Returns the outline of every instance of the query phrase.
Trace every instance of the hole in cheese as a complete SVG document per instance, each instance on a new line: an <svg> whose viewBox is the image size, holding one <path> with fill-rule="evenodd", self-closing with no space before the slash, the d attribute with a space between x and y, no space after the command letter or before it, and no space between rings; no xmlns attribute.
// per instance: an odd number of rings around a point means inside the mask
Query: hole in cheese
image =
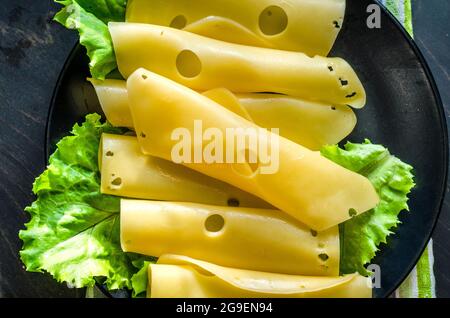
<svg viewBox="0 0 450 318"><path fill-rule="evenodd" d="M218 214L214 214L209 216L208 217L205 222L205 229L209 232L218 232L222 230L224 226L225 222L224 217Z"/></svg>
<svg viewBox="0 0 450 318"><path fill-rule="evenodd" d="M186 17L182 15L178 15L171 21L170 26L170 27L178 29L182 29L187 25L187 21Z"/></svg>
<svg viewBox="0 0 450 318"><path fill-rule="evenodd" d="M183 50L178 54L176 61L176 66L179 73L184 77L191 78L195 77L200 74L202 67L201 61L197 55L193 52L189 50Z"/></svg>
<svg viewBox="0 0 450 318"><path fill-rule="evenodd" d="M351 208L350 210L349 208L349 216L352 217L356 216L357 215L357 211L355 209Z"/></svg>
<svg viewBox="0 0 450 318"><path fill-rule="evenodd" d="M266 35L276 35L284 31L288 24L288 17L285 11L281 7L275 6L270 6L263 10L259 17L259 26L261 31Z"/></svg>
<svg viewBox="0 0 450 318"><path fill-rule="evenodd" d="M340 78L339 79L341 86L347 86L348 85L348 81L344 79Z"/></svg>
<svg viewBox="0 0 450 318"><path fill-rule="evenodd" d="M312 236L315 237L318 235L318 232L314 230L311 229L310 231Z"/></svg>
<svg viewBox="0 0 450 318"><path fill-rule="evenodd" d="M329 257L326 253L322 253L317 256L323 261L327 261L329 258Z"/></svg>
<svg viewBox="0 0 450 318"><path fill-rule="evenodd" d="M106 154L106 156L112 156L115 154L111 151L107 151Z"/></svg>
<svg viewBox="0 0 450 318"><path fill-rule="evenodd" d="M238 199L234 198L230 198L229 200L228 198L227 204L228 206L235 207L239 207L240 203Z"/></svg>
<svg viewBox="0 0 450 318"><path fill-rule="evenodd" d="M110 188L113 189L119 189L121 187L122 183L122 179L119 177L115 177L111 182Z"/></svg>

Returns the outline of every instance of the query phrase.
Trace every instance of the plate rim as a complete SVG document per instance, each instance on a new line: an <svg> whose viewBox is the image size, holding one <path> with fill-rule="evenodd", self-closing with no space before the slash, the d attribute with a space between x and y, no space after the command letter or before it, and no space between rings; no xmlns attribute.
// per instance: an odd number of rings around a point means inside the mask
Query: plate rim
<svg viewBox="0 0 450 318"><path fill-rule="evenodd" d="M446 190L448 181L449 165L449 142L448 129L444 107L440 92L430 67L422 52L418 46L414 39L400 22L382 3L377 0L370 0L380 6L382 10L390 19L399 30L403 37L408 43L417 57L425 73L425 75L429 83L436 101L440 124L441 134L443 138L443 143L442 148L444 152L443 160L445 165L444 169L444 177L441 185L440 198L436 215L431 228L429 235L417 254L413 264L408 270L404 278L400 279L398 283L390 290L388 290L384 293L382 298L388 297L397 290L416 266L431 239L441 215L443 205L446 195Z"/></svg>

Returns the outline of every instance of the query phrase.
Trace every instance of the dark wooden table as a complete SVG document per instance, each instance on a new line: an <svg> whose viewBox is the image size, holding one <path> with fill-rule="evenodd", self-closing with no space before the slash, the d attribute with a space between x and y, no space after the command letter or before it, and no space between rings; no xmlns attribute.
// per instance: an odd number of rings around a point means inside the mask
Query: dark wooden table
<svg viewBox="0 0 450 318"><path fill-rule="evenodd" d="M41 173L45 167L44 144L46 120L52 92L49 88L54 86L64 61L77 40L77 35L50 21L58 8L51 0L3 0L0 9L0 255L0 297L61 297L82 296L84 291L69 289L57 283L49 276L36 273L26 273L18 256L21 244L17 234L29 217L22 209L34 200L31 190L31 185L35 177ZM414 23L416 40L429 62L441 92L446 110L450 112L450 54L450 39L448 34L450 27L450 0L413 0ZM447 197L439 222L434 234L435 268L437 283L437 296L450 298L450 197Z"/></svg>

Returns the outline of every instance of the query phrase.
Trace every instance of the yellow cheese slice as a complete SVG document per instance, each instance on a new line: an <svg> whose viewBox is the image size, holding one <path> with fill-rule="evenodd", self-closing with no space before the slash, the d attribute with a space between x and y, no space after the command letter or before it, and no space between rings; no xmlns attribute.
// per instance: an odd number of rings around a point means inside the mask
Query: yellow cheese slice
<svg viewBox="0 0 450 318"><path fill-rule="evenodd" d="M99 150L99 163L101 174L101 193L125 197L154 200L183 201L219 205L236 205L246 207L253 207L270 208L269 204L258 198L232 186L185 167L160 158L144 155L141 151L136 137L110 134L103 134Z"/></svg>
<svg viewBox="0 0 450 318"><path fill-rule="evenodd" d="M130 107L141 150L146 154L174 161L174 155L182 153L188 157L178 161L190 168L233 185L259 197L292 216L315 230L321 231L343 222L353 216L373 208L379 201L378 195L368 179L358 174L343 168L320 155L283 137L279 137L239 116L206 97L192 90L159 75L140 68L128 80L127 85ZM246 148L239 146L239 141L235 142L234 136L228 140L224 137L224 144L216 150L235 155L250 154L247 161L239 162L227 160L205 161L204 153L213 143L200 134L211 129L226 137L228 129L238 129L252 132L260 149L251 149L247 142ZM177 141L174 135L179 127L184 131L191 140L186 140L190 148L182 151L178 149L182 140Z"/></svg>
<svg viewBox="0 0 450 318"><path fill-rule="evenodd" d="M187 203L129 200L121 199L121 244L124 251L159 257L165 254L181 254L219 264L224 266L263 271L319 276L339 276L339 231L337 225L324 232L315 232L284 213L277 210L217 206Z"/></svg>
<svg viewBox="0 0 450 318"><path fill-rule="evenodd" d="M151 0L129 0L126 15L127 22L137 22L155 24L180 28L196 24L190 31L219 39L225 39L231 42L241 43L243 39L248 39L247 45L259 45L251 38L256 38L263 42L267 42L278 49L300 51L313 55L327 55L331 48L342 26L345 13L346 0L322 0L318 1L304 0L249 0L241 1L219 0ZM222 17L214 24L205 18L209 17ZM226 19L234 22L238 27L232 27ZM246 35L251 33L252 37Z"/></svg>
<svg viewBox="0 0 450 318"><path fill-rule="evenodd" d="M225 107L236 114L250 121L253 121L247 110L243 107L237 98L233 93L228 90L224 88L217 88L204 92L203 95L209 98L224 107Z"/></svg>
<svg viewBox="0 0 450 318"><path fill-rule="evenodd" d="M349 105L356 108L362 108L366 101L365 91L355 72L347 62L340 58L329 58L318 56L312 58L302 53L240 45L216 40L179 30L161 26L145 24L110 22L109 27L120 72L126 78L138 68L143 67L199 91L204 91L219 87L224 87L235 93L262 92L274 92L332 104Z"/></svg>
<svg viewBox="0 0 450 318"><path fill-rule="evenodd" d="M183 28L182 30L204 36L227 42L252 46L273 48L274 44L255 34L250 30L230 19L214 16L209 16L192 23Z"/></svg>
<svg viewBox="0 0 450 318"><path fill-rule="evenodd" d="M357 119L352 109L347 106L323 104L278 94L260 94L252 93L235 95L223 88L203 92L204 95L239 115L265 128L280 128L280 135L306 147L312 150L318 150L325 145L338 143L351 133L356 125ZM129 108L126 81L111 80L99 81L90 79L97 93L102 108L109 122L115 126L132 128L134 125Z"/></svg>
<svg viewBox="0 0 450 318"><path fill-rule="evenodd" d="M242 107L247 111L253 122L260 126L267 128L280 128L280 135L312 150L319 150L323 145L337 144L350 134L356 126L357 119L353 111L350 107L343 105L332 105L308 101L283 95L273 94L239 94L237 97Z"/></svg>
<svg viewBox="0 0 450 318"><path fill-rule="evenodd" d="M279 297L288 298L372 298L372 288L371 279L355 273L350 275L333 277L301 276L253 271L220 266L184 256L170 255L165 255L159 259L157 264L150 264L148 270L148 281L147 296L153 298L274 298Z"/></svg>
<svg viewBox="0 0 450 318"><path fill-rule="evenodd" d="M117 127L126 127L131 128L134 126L128 104L128 97L126 89L126 82L122 80L108 79L103 81L92 79L87 79L94 87L101 107L108 121L113 125Z"/></svg>

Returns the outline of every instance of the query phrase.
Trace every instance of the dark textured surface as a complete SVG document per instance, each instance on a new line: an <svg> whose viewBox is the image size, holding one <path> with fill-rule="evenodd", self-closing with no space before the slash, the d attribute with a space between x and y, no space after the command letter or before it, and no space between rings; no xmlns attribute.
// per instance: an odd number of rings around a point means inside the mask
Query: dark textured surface
<svg viewBox="0 0 450 318"><path fill-rule="evenodd" d="M446 0L413 0L413 21L415 32L415 39L430 66L440 91L441 96L447 115L447 123L450 112L450 38L449 34L450 30L450 1ZM439 220L433 236L434 240L436 287L436 292L438 297L450 297L450 204L449 187L447 187L447 193Z"/></svg>
<svg viewBox="0 0 450 318"><path fill-rule="evenodd" d="M49 0L16 0L12 1L2 0L0 7L0 213L0 296L17 297L65 297L82 295L82 291L70 290L64 285L56 283L50 276L37 273L26 273L18 257L18 252L22 244L17 235L18 231L29 218L22 209L33 201L31 186L35 177L41 173L45 167L44 154L45 126L52 92L64 62L77 39L75 34L55 24L50 22L58 7Z"/></svg>
<svg viewBox="0 0 450 318"><path fill-rule="evenodd" d="M29 1L21 0L11 1L3 0L0 9L0 244L0 296L27 296L31 297L54 296L79 296L83 294L67 288L54 282L50 277L39 274L25 273L17 256L21 244L17 236L17 232L28 218L22 209L32 201L31 186L34 179L44 168L44 151L45 127L52 91L64 62L76 40L76 35L49 21L57 7L49 0ZM448 66L450 61L448 57L449 41L447 34L450 8L448 1L436 0L414 0L414 8L416 37L434 72L446 107L450 106ZM450 238L448 202L444 206L443 212L435 234L436 269L438 296L450 296L450 258L448 244ZM400 153L404 150L402 146L392 152ZM369 130L371 127L362 127L361 131ZM391 74L396 74L393 68Z"/></svg>

